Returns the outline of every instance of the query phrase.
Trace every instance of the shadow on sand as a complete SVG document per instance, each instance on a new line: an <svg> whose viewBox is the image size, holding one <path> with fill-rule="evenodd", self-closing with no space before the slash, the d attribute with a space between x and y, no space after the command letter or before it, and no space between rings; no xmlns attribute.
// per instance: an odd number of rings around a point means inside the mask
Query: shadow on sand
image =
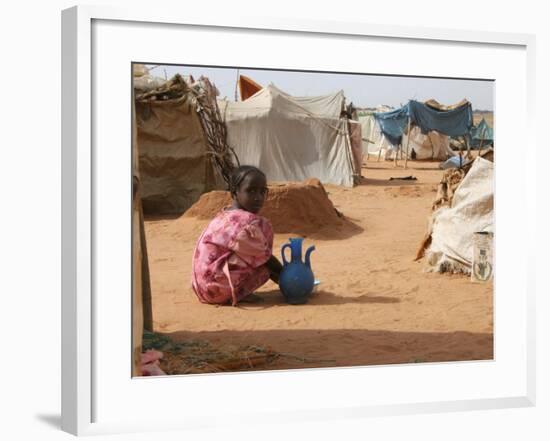
<svg viewBox="0 0 550 441"><path fill-rule="evenodd" d="M381 330L359 329L295 329L290 322L285 329L269 330L251 330L236 331L230 330L195 332L182 331L165 334L175 341L205 340L217 347L253 346L266 347L283 355L265 365L234 371L251 370L266 370L383 365L410 363L493 360L493 333L447 332L405 332Z"/></svg>
<svg viewBox="0 0 550 441"><path fill-rule="evenodd" d="M360 183L357 185L364 186L385 187L389 187L410 186L419 185L419 180L411 180L395 179L391 180L387 179L382 179L366 178L362 177ZM409 170L403 173L397 172L395 176L399 177L410 176L410 170Z"/></svg>
<svg viewBox="0 0 550 441"><path fill-rule="evenodd" d="M330 292L319 289L312 294L308 301L307 305L331 305L354 304L392 303L398 303L401 301L398 298L374 294L367 294L354 297L343 297ZM300 307L300 305L287 305L283 295L278 288L273 290L257 292L255 293L263 300L257 303L239 303L238 306L248 309L265 309L273 307L292 307L290 308Z"/></svg>

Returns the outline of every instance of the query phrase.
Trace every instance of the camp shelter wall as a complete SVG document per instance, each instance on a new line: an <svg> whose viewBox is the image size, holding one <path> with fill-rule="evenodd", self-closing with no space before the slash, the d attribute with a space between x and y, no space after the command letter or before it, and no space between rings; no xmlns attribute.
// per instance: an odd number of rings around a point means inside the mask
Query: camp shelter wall
<svg viewBox="0 0 550 441"><path fill-rule="evenodd" d="M416 155L416 159L430 159L445 160L451 156L456 156L456 153L450 148L448 136L435 131L431 131L425 134L423 134L418 126L412 126L410 132L410 138L408 134L403 134L403 153L406 154L407 142L408 142L409 159L411 157L413 149Z"/></svg>
<svg viewBox="0 0 550 441"><path fill-rule="evenodd" d="M384 136L372 113L358 117L360 123L362 127L362 149L364 155L371 154L379 154L380 150L387 151L393 147ZM373 141L372 143L365 140Z"/></svg>
<svg viewBox="0 0 550 441"><path fill-rule="evenodd" d="M271 84L244 102L220 101L219 106L227 127L229 144L237 155L241 164L254 165L263 170L269 181L300 181L314 177L322 182L353 187L354 165L346 119L341 119L340 114L343 108L344 98L342 91L329 95L317 97L291 97Z"/></svg>
<svg viewBox="0 0 550 441"><path fill-rule="evenodd" d="M199 199L201 194L211 190L224 188L224 183L207 152L207 145L194 104L187 94L180 98L163 101L136 101L136 116L143 209L146 214L175 214L183 212Z"/></svg>
<svg viewBox="0 0 550 441"><path fill-rule="evenodd" d="M453 272L470 272L473 256L473 238L475 232L493 232L494 219L493 215L494 197L493 163L478 156L474 161L470 169L459 185L454 193L451 207L444 207L434 212L432 220L431 244L426 253L429 268L436 271L447 269Z"/></svg>

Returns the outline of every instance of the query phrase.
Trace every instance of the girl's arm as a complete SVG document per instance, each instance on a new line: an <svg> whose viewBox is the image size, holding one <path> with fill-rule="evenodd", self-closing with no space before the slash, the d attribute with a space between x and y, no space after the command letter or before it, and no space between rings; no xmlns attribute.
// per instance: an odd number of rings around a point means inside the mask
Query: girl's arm
<svg viewBox="0 0 550 441"><path fill-rule="evenodd" d="M270 272L270 279L274 282L278 284L279 282L279 277L282 269L282 265L277 258L272 255L271 256L267 262L266 261L266 266Z"/></svg>

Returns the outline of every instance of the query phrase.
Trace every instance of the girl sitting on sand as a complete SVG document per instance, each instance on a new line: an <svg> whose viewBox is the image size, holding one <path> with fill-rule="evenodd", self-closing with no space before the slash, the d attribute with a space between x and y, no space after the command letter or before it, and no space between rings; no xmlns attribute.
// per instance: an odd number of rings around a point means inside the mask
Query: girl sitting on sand
<svg viewBox="0 0 550 441"><path fill-rule="evenodd" d="M272 255L273 231L269 220L257 214L262 207L268 191L266 177L262 171L252 166L241 166L233 171L230 181L230 190L233 201L231 206L223 208L209 224L198 240L193 256L192 271L192 286L201 303L222 304L230 303L234 306L245 298L249 301L259 299L252 293L270 279L277 283L283 265Z"/></svg>

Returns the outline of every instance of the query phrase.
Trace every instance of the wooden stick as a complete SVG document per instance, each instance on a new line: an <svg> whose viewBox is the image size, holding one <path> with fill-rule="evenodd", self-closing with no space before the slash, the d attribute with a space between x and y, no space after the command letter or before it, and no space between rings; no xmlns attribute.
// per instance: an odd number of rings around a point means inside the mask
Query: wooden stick
<svg viewBox="0 0 550 441"><path fill-rule="evenodd" d="M138 190L137 197L140 220L140 229L139 233L140 237L140 243L142 255L141 267L142 279L142 294L143 316L143 326L145 330L153 331L153 320L152 299L151 286L146 238L145 233L143 211L141 200L140 190Z"/></svg>
<svg viewBox="0 0 550 441"><path fill-rule="evenodd" d="M486 130L486 128L485 127L482 133L478 150L478 157L480 156L483 143Z"/></svg>
<svg viewBox="0 0 550 441"><path fill-rule="evenodd" d="M238 94L237 94L239 82L239 69L237 69L237 75L235 89L234 95L235 101L236 103L238 100ZM242 100L242 95L241 98Z"/></svg>
<svg viewBox="0 0 550 441"><path fill-rule="evenodd" d="M463 164L462 151L462 143L460 143L459 146L459 158L460 156L459 167L461 168ZM463 135L463 139L465 138Z"/></svg>
<svg viewBox="0 0 550 441"><path fill-rule="evenodd" d="M379 162L381 157L381 153L382 147L381 149L381 144L384 139L384 138L381 134L379 141L379 150L377 162Z"/></svg>
<svg viewBox="0 0 550 441"><path fill-rule="evenodd" d="M468 139L468 138L465 134L464 138L466 143L467 149L466 158L469 159L470 155L470 145Z"/></svg>

